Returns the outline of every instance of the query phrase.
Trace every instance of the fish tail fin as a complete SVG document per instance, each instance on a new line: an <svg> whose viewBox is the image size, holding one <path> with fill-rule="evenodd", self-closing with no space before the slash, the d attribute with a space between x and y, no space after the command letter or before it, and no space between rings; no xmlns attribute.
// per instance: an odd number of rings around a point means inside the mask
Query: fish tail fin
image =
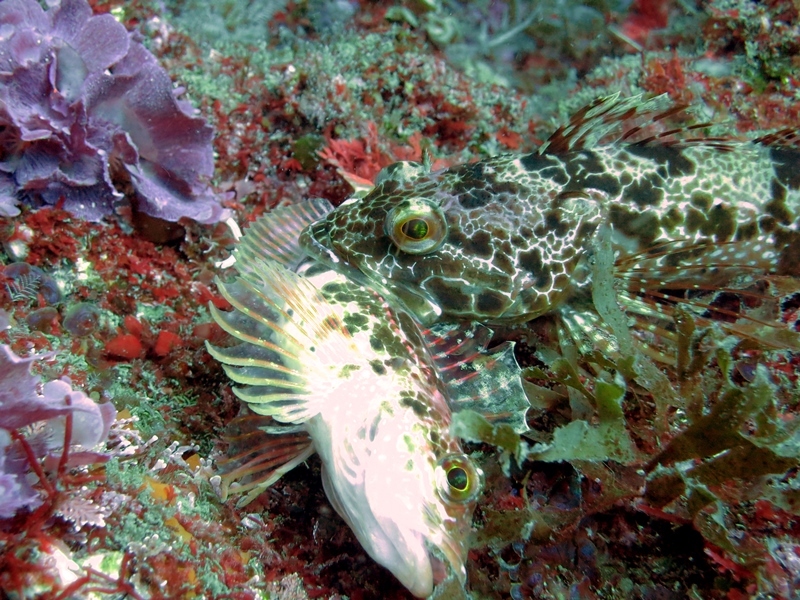
<svg viewBox="0 0 800 600"><path fill-rule="evenodd" d="M237 506L242 507L249 503L274 483L284 474L306 460L314 451L313 443L307 432L295 426L278 425L269 417L251 413L238 416L228 424L222 438L228 444L227 455L223 458L216 461L221 480L220 490L223 501L232 495L246 494L238 500Z"/></svg>
<svg viewBox="0 0 800 600"><path fill-rule="evenodd" d="M228 283L216 280L220 293L234 307L234 311L224 312L210 304L209 309L215 321L241 343L226 349L207 343L208 353L221 362L229 378L243 387L234 387L234 393L258 414L270 416L283 423L302 423L318 413L324 401L326 373L354 352L350 335L331 306L311 283L275 262L251 257L245 267L239 264L240 276Z"/></svg>

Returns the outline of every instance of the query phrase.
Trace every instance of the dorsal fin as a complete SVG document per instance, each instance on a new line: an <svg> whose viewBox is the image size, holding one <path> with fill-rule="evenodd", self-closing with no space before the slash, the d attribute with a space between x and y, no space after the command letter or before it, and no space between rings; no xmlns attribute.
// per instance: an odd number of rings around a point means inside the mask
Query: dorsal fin
<svg viewBox="0 0 800 600"><path fill-rule="evenodd" d="M315 198L285 206L278 207L256 220L245 230L245 234L235 251L236 260L250 261L253 257L272 260L294 271L306 255L299 245L298 238L303 229L308 225L326 216L334 207L324 198Z"/></svg>
<svg viewBox="0 0 800 600"><path fill-rule="evenodd" d="M558 128L539 149L538 153L556 155L579 151L612 143L623 143L640 146L650 145L673 146L704 145L723 151L730 150L741 142L732 137L686 136L691 132L707 128L713 124L704 122L666 129L665 123L676 117L688 112L688 105L673 105L666 94L646 99L643 94L620 99L620 93L596 99L576 112L567 123Z"/></svg>
<svg viewBox="0 0 800 600"><path fill-rule="evenodd" d="M788 148L800 150L800 128L792 127L788 127L777 131L757 138L752 142L754 143L770 147L781 148Z"/></svg>

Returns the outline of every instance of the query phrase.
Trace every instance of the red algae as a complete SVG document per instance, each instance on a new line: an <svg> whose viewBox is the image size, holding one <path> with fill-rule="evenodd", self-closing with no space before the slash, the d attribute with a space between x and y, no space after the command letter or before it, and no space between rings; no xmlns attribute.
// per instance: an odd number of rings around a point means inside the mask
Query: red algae
<svg viewBox="0 0 800 600"><path fill-rule="evenodd" d="M143 348L142 343L138 337L129 333L127 334L119 334L105 344L105 348L106 352L109 357L129 360L140 357L143 352Z"/></svg>
<svg viewBox="0 0 800 600"><path fill-rule="evenodd" d="M157 356L162 357L166 356L171 353L174 349L181 347L183 344L181 337L167 330L161 330L158 335L153 351Z"/></svg>

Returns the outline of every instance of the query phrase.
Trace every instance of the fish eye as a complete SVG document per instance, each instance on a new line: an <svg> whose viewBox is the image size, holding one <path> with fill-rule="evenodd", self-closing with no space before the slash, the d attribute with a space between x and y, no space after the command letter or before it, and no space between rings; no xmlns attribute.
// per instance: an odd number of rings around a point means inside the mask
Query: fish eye
<svg viewBox="0 0 800 600"><path fill-rule="evenodd" d="M446 236L447 230L445 218L440 208L422 199L413 199L390 210L386 217L384 228L385 232L400 250L409 254L425 254L433 252L440 247Z"/></svg>
<svg viewBox="0 0 800 600"><path fill-rule="evenodd" d="M482 471L465 454L450 454L441 459L437 467L436 477L439 493L443 500L460 503L467 503L475 500L482 489L483 477Z"/></svg>
<svg viewBox="0 0 800 600"><path fill-rule="evenodd" d="M452 466L447 472L447 479L451 489L458 491L460 493L464 493L469 488L469 476L463 468L458 466Z"/></svg>

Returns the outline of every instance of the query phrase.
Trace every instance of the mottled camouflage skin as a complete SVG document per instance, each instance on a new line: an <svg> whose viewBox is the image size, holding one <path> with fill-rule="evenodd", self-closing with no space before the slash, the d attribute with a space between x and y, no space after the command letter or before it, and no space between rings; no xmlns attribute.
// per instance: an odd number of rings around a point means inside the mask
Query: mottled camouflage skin
<svg viewBox="0 0 800 600"><path fill-rule="evenodd" d="M302 272L319 290L339 317L359 350L350 363L342 356L340 382L329 379L318 382L320 388L340 388L340 392L332 395L320 415L309 423L309 431L315 440L330 439L330 444L314 442L324 464L323 482L327 495L339 514L348 522L367 551L379 562L388 568L416 595L424 596L431 593L420 566L405 567L406 557L388 558L375 544L377 525L367 517L373 513L387 535L393 535L386 527L385 518L397 519L397 540L411 534L401 532L410 523L403 513L408 509L419 522L409 526L445 557L460 581L465 582L466 542L475 502L453 502L446 499L433 475L446 456L463 455L460 440L450 433L451 412L448 392L433 363L416 323L406 312L392 310L379 295L318 265ZM362 488L369 507L352 501L351 488ZM398 548L413 542L403 540L396 542ZM397 508L392 510L389 502L397 503Z"/></svg>
<svg viewBox="0 0 800 600"><path fill-rule="evenodd" d="M461 582L465 582L466 539L481 483L480 472L463 453L459 439L450 432L451 412L447 383L441 378L416 322L405 312L392 309L377 293L316 262L298 265L298 274L283 267L297 259L297 252L281 244L279 252L272 244L282 231L291 239L297 235L285 225L299 214L306 215L302 207L292 205L264 216L249 229L235 256L239 278L229 283L218 282L219 290L235 309L227 313L209 307L216 322L241 343L225 349L208 344L208 349L238 386L233 391L254 411L287 425L272 428L269 432L277 437L300 429L309 435L322 463L323 484L328 498L370 555L387 568L416 596L429 596L438 577L430 557L443 558ZM310 450L280 468L255 489L255 494L310 454ZM469 486L460 490L450 487L451 467L468 477Z"/></svg>
<svg viewBox="0 0 800 600"><path fill-rule="evenodd" d="M394 295L423 323L468 318L485 322L521 322L555 310L588 278L585 264L599 226L610 226L615 250L629 272L640 272L634 285L649 288L682 282L688 287L726 277L741 268L785 275L800 275L798 216L800 209L800 150L773 139L744 142L708 140L704 143L666 144L651 140L636 144L615 143L587 148L561 131L545 150L523 156L505 155L441 171L419 175L394 167L403 177L390 174L363 199L343 205L305 231L300 243L314 256L367 277L373 285ZM442 244L427 255L404 253L389 237L385 223L390 209L420 199L442 209L447 225ZM784 136L796 143L796 133Z"/></svg>

